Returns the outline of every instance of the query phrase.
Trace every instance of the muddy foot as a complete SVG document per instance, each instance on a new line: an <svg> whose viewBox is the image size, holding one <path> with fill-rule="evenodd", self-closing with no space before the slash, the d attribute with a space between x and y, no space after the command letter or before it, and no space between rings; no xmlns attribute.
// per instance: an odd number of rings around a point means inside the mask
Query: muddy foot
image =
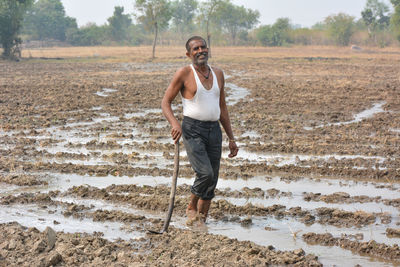
<svg viewBox="0 0 400 267"><path fill-rule="evenodd" d="M188 220L186 223L187 226L192 228L192 230L196 231L207 232L208 228L207 229L205 217L203 214L195 214L197 215L193 218L189 219Z"/></svg>
<svg viewBox="0 0 400 267"><path fill-rule="evenodd" d="M186 222L187 227L188 226L192 226L197 219L197 211L189 209L187 209L186 212L186 214L188 218Z"/></svg>

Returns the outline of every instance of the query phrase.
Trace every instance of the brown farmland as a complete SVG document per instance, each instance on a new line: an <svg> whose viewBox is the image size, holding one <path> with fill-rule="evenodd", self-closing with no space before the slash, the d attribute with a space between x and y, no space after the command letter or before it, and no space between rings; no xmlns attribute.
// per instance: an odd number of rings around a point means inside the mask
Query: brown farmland
<svg viewBox="0 0 400 267"><path fill-rule="evenodd" d="M209 64L222 68L226 76L226 91L231 119L240 150L237 158L228 160L225 142L219 183L206 228L189 227L185 225L185 210L193 177L184 149L181 154L181 164L175 207L169 232L162 235L147 234L146 229L161 229L168 205L173 159L173 145L169 136L169 126L161 113L160 102L166 87L177 69L189 63L184 55L184 47L162 47L157 50L157 59L149 60L151 47L84 47L23 50L24 59L19 62L0 61L0 230L0 266L251 266L274 265L315 266L397 266L400 262L400 49L373 49L353 51L349 48L321 47L268 48L246 47L216 47ZM173 103L181 119L180 100Z"/></svg>

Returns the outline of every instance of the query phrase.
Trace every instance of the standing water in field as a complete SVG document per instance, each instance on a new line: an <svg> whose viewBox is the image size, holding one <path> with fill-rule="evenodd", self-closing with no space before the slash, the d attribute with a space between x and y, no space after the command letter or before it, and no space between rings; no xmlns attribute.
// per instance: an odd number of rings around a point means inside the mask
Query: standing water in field
<svg viewBox="0 0 400 267"><path fill-rule="evenodd" d="M311 254L317 255L320 263L327 265L389 266L396 261L396 245L399 241L396 230L400 228L399 203L400 186L395 180L399 155L378 138L385 133L372 136L370 132L364 133L362 127L354 128L358 135L325 136L319 137L310 132L299 131L290 124L299 109L293 99L280 110L269 110L268 123L252 124L240 116L264 114L269 106L261 97L250 99L251 91L226 80L227 102L234 111L240 104L249 114L232 113L232 121L241 126L237 137L240 151L236 159L226 159L227 151L223 151L221 172L206 231L202 232L186 226L185 210L193 177L185 152L181 152L181 172L178 183L175 209L171 224L171 232L159 237L146 236L146 228L159 229L162 225L168 201L173 154L173 147L169 134L169 126L155 100L162 92L156 91L160 84L149 89L146 85L155 83L154 74L167 80L171 66L161 67L162 63L146 63L141 67L137 63L124 65L123 71L115 73L112 64L109 72L120 77L122 86L107 90L106 67L94 67L79 78L84 82L89 76L102 84L81 92L86 100L68 103L74 107L69 114L59 110L69 110L69 105L48 105L39 91L36 101L41 108L19 129L7 129L5 123L0 132L0 148L2 169L0 173L0 223L16 221L27 227L35 227L42 232L48 225L59 233L84 233L94 236L100 235L110 241L126 240L132 245L129 255L138 254L137 262L146 262L146 255L157 258L169 249L192 255L190 239L207 246L206 240L214 240L213 247L202 247L208 254L216 252L215 258L224 259L224 252L218 249L235 248L243 258L260 260L262 255L275 255L279 262L285 257L301 261ZM374 114L386 112L382 109L387 102L374 103L372 108L359 113L350 121L320 125L310 129L363 123L365 119L374 119ZM266 97L280 96L273 103L286 100L286 89L279 80L279 90L265 92ZM253 78L262 91L264 87L273 90L273 85L263 83L279 77L266 72L267 77ZM396 144L399 126L392 122L387 143ZM308 117L297 117L301 129ZM370 252L366 254L353 249L367 247ZM310 242L312 235L325 237ZM49 113L55 115L38 122ZM124 258L110 252L109 257ZM344 146L343 150L335 150L334 146ZM105 251L98 250L95 254L101 255ZM139 84L135 74L141 77ZM45 125L48 120L54 124Z"/></svg>

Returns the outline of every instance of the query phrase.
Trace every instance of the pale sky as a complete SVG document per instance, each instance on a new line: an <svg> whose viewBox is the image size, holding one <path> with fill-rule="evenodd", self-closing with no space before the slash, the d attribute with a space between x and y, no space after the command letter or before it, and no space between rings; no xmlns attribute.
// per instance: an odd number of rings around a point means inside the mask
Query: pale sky
<svg viewBox="0 0 400 267"><path fill-rule="evenodd" d="M367 0L231 0L236 5L242 5L248 8L260 10L260 25L273 24L278 18L287 17L290 19L292 24L299 24L302 26L309 27L324 20L327 16L341 12L356 17L357 19L361 17L361 12L364 8ZM95 22L98 26L106 23L108 17L112 16L115 6L123 6L125 10L125 14L134 12L134 0L61 0L65 8L67 15L76 18L79 26L87 24L89 22ZM380 0L388 5L392 11L392 6L389 0Z"/></svg>

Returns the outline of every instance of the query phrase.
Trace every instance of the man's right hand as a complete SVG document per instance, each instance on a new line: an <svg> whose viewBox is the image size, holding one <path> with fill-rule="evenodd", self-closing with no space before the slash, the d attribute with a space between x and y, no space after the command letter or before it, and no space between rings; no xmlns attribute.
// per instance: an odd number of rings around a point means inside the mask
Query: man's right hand
<svg viewBox="0 0 400 267"><path fill-rule="evenodd" d="M179 142L179 140L182 135L182 128L180 124L179 123L175 125L174 125L171 130L171 134L172 138L173 139L175 144Z"/></svg>

